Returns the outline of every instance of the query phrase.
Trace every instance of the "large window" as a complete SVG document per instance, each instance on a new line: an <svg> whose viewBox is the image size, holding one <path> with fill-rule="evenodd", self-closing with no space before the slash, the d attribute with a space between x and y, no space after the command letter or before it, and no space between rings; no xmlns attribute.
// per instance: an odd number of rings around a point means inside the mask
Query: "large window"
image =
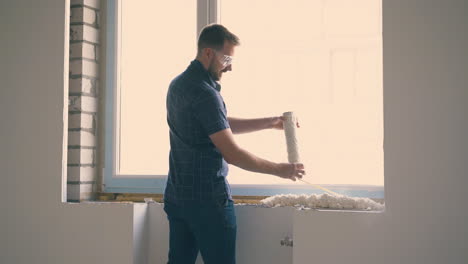
<svg viewBox="0 0 468 264"><path fill-rule="evenodd" d="M236 49L233 71L223 76L221 85L229 116L248 118L278 115L286 111L296 111L301 124L299 135L301 155L308 173L305 179L309 182L320 184L333 184L338 193L345 185L366 185L383 186L383 129L381 0L346 1L342 0L293 0L289 1L269 0L221 0L193 1L180 0L176 1L123 1L115 6L114 31L116 42L114 62L107 63L115 66L114 82L108 82L111 96L107 116L114 115L113 122L108 122L107 135L113 134L106 142L106 164L113 164L113 170L106 166L106 191L149 192L162 192L168 168L169 135L166 122L165 97L169 83L175 76L183 71L195 56L198 30L208 22L220 22L241 38L242 45ZM235 194L262 195L288 192L304 192L308 187L272 176L253 173L231 166L229 179ZM278 162L287 160L284 134L280 131L261 131L256 133L236 136L236 140L242 147L259 156Z"/></svg>

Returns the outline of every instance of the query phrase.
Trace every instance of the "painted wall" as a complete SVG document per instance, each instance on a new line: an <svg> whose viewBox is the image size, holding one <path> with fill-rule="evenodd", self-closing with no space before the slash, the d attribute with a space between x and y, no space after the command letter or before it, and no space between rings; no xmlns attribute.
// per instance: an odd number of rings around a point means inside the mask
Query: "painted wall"
<svg viewBox="0 0 468 264"><path fill-rule="evenodd" d="M468 118L467 57L468 37L465 28L468 23L468 11L465 0L385 0L383 4L384 63L385 161L386 213L380 214L304 211L289 209L262 209L247 207L237 207L239 223L239 263L345 263L365 264L370 263L466 263L468 259L468 215L466 211L468 178ZM68 71L68 48L67 1L53 0L34 1L33 0L0 1L0 29L2 33L0 53L0 178L0 263L118 263L144 263L145 258L156 260L165 254L167 231L164 226L165 216L157 205L149 206L149 214L145 213L146 208L127 204L63 204L61 179L66 163L66 107L68 102L64 100ZM281 248L277 239L292 230L294 234L294 249ZM148 241L147 256L144 242Z"/></svg>
<svg viewBox="0 0 468 264"><path fill-rule="evenodd" d="M34 263L40 264L63 263L73 264L94 263L116 263L125 264L132 263L133 253L133 204L61 204L66 197L62 191L62 175L66 169L67 116L67 104L64 95L68 94L68 15L68 1L56 0L30 1L0 1L0 4L0 103L0 264L11 264Z"/></svg>

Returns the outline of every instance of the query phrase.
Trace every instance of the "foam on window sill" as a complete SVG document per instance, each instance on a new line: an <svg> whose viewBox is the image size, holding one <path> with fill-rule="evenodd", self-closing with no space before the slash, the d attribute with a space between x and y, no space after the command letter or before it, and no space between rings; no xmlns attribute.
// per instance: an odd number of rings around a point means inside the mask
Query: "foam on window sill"
<svg viewBox="0 0 468 264"><path fill-rule="evenodd" d="M290 194L284 194L272 196L262 200L261 203L266 207L279 207L290 206L297 207L301 209L312 209L332 211L383 211L385 208L385 204L377 202L369 198L353 197L342 195L332 195L325 193L323 194L300 195Z"/></svg>

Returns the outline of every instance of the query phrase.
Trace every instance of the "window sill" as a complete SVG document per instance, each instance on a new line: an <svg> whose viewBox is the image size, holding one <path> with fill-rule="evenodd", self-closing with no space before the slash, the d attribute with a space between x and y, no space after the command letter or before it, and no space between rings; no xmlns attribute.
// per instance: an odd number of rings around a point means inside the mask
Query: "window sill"
<svg viewBox="0 0 468 264"><path fill-rule="evenodd" d="M151 198L155 202L159 203L163 203L163 195L159 194L147 193L149 194L141 193L98 193L96 202L106 202L127 203L131 202L136 203L144 203L146 198ZM241 205L262 205L261 201L269 196L233 196L234 203ZM327 212L333 211L334 212L382 212L384 211L372 210L354 210L338 209L316 208L306 208L296 207L299 209ZM384 204L384 199L376 198L369 198L372 200L380 204Z"/></svg>
<svg viewBox="0 0 468 264"><path fill-rule="evenodd" d="M163 203L163 195L159 194L147 193L149 194L141 193L98 193L96 202L145 202L144 198L152 198L154 202ZM261 204L260 200L261 201L269 196L233 196L234 204L250 204L257 205Z"/></svg>

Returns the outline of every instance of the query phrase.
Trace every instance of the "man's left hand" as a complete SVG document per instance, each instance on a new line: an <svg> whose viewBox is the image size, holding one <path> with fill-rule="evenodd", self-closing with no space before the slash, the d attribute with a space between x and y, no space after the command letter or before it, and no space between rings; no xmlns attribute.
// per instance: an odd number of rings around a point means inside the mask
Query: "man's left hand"
<svg viewBox="0 0 468 264"><path fill-rule="evenodd" d="M283 123L284 121L284 117L282 116L276 116L278 117L273 117L271 123L272 121L271 126L273 129L277 129L282 130L284 129ZM298 119L296 123L297 128L300 128L300 125Z"/></svg>

